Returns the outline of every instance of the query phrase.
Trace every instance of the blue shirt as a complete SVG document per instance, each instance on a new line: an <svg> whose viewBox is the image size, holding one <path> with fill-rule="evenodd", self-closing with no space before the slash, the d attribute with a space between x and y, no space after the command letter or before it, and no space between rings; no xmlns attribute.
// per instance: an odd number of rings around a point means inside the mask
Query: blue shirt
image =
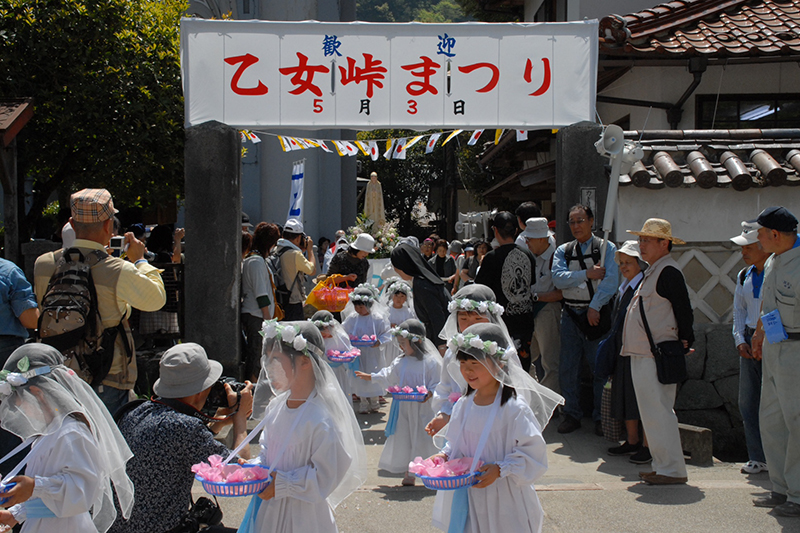
<svg viewBox="0 0 800 533"><path fill-rule="evenodd" d="M615 261L616 246L609 241L607 247L604 266L606 270L605 275L598 285L590 303L589 307L598 311L611 300L617 291L619 283L619 268ZM586 270L570 271L565 256L566 243L556 249L551 270L554 284L557 289L566 289L576 287L587 281ZM586 256L591 253L592 238L580 244L582 253Z"/></svg>
<svg viewBox="0 0 800 533"><path fill-rule="evenodd" d="M37 307L36 299L31 285L20 268L12 262L4 259L0 259L0 298L2 302L0 306L0 335L18 336L24 339L28 337L27 331L18 318L25 310Z"/></svg>

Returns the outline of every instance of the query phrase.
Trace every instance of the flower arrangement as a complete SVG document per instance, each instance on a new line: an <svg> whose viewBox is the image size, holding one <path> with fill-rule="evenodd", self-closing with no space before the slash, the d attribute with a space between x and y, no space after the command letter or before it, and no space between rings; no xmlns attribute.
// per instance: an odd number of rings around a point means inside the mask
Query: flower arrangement
<svg viewBox="0 0 800 533"><path fill-rule="evenodd" d="M396 221L387 221L384 225L379 227L374 224L374 222L362 214L356 218L356 224L347 230L349 242L354 242L358 235L362 233L368 233L374 237L375 241L375 252L368 257L375 259L389 257L393 249L399 243L399 238Z"/></svg>
<svg viewBox="0 0 800 533"><path fill-rule="evenodd" d="M413 333L397 326L390 329L393 336L398 337L402 337L411 341L418 342L424 338L423 336Z"/></svg>
<svg viewBox="0 0 800 533"><path fill-rule="evenodd" d="M451 300L448 305L448 311L451 313L459 311L473 311L484 314L488 311L496 317L499 317L503 314L504 310L503 306L495 302L489 301L478 301L464 298Z"/></svg>
<svg viewBox="0 0 800 533"><path fill-rule="evenodd" d="M278 339L283 343L304 354L305 356L310 357L312 352L319 356L321 355L320 350L315 346L307 341L303 335L299 334L299 331L293 325L285 325L274 320L265 321L263 325L262 333L265 339Z"/></svg>
<svg viewBox="0 0 800 533"><path fill-rule="evenodd" d="M17 370L20 372L12 372L8 370L4 370L0 371L0 399L10 396L14 392L15 388L20 387L27 384L29 379L33 377L49 373L51 370L50 366L46 366L38 367L34 369L30 369L30 363L28 357L23 357L17 363Z"/></svg>
<svg viewBox="0 0 800 533"><path fill-rule="evenodd" d="M373 343L377 341L377 339L376 335L368 335L366 334L360 337L356 335L350 335L349 337L352 343L352 341L354 341L359 342L357 341L366 342L371 342Z"/></svg>
<svg viewBox="0 0 800 533"><path fill-rule="evenodd" d="M237 464L229 464L223 465L223 458L218 455L213 455L208 458L208 463L201 462L192 466L190 470L205 481L220 483L240 483L252 481L265 480L268 476L268 470L264 468L256 466L248 467L243 467Z"/></svg>
<svg viewBox="0 0 800 533"><path fill-rule="evenodd" d="M361 355L360 349L354 348L350 351L344 350L341 351L337 350L327 350L326 355L331 362L340 363L347 363L352 361Z"/></svg>
<svg viewBox="0 0 800 533"><path fill-rule="evenodd" d="M448 340L448 346L454 354L461 348L472 348L477 349L498 360L504 362L508 360L507 350L494 341L483 341L479 336L472 334L466 334L459 333Z"/></svg>
<svg viewBox="0 0 800 533"><path fill-rule="evenodd" d="M447 461L440 456L435 456L431 458L423 460L422 457L417 457L408 464L408 471L419 476L436 477L452 477L461 476L469 473L473 458L469 457L464 457ZM480 468L484 463L479 460L475 468Z"/></svg>
<svg viewBox="0 0 800 533"><path fill-rule="evenodd" d="M391 386L386 389L390 393L398 393L413 394L414 392L424 395L428 393L428 389L423 385L421 386L417 386L416 390L410 386L398 387L400 386Z"/></svg>

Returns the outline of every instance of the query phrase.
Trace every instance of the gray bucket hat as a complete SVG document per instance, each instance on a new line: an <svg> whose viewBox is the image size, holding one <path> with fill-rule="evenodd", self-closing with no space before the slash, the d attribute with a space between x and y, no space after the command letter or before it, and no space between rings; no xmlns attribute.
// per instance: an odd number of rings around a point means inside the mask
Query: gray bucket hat
<svg viewBox="0 0 800 533"><path fill-rule="evenodd" d="M221 363L209 359L203 347L195 343L183 343L169 348L162 356L159 364L160 376L153 386L154 394L164 398L182 398L196 394L210 387L219 379L223 370Z"/></svg>

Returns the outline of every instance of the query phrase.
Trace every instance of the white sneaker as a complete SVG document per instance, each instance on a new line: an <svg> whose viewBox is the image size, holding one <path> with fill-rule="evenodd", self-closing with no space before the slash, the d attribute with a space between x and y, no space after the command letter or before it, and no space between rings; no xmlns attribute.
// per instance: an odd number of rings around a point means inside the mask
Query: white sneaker
<svg viewBox="0 0 800 533"><path fill-rule="evenodd" d="M755 474L768 471L767 465L765 463L751 460L744 464L741 469L741 473L750 474Z"/></svg>

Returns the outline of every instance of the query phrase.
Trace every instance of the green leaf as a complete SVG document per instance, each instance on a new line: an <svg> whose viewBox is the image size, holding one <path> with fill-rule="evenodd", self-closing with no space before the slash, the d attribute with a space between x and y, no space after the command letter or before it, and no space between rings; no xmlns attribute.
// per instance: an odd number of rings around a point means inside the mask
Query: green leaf
<svg viewBox="0 0 800 533"><path fill-rule="evenodd" d="M23 373L28 371L30 367L30 363L28 357L26 356L19 360L17 364L17 367L20 372Z"/></svg>

